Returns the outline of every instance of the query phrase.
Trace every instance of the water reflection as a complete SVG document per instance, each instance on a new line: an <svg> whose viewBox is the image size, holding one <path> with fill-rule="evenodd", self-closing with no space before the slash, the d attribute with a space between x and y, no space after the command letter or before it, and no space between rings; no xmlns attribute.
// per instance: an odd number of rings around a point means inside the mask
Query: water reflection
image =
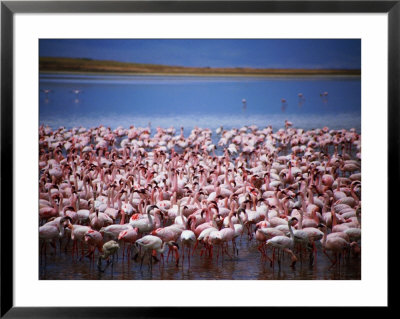
<svg viewBox="0 0 400 319"><path fill-rule="evenodd" d="M96 263L88 259L72 261L70 247L66 253L54 255L53 249L46 259L46 263L42 263L39 268L39 279L62 280L75 279L94 280L198 280L204 279L209 280L221 279L230 280L352 280L361 280L361 263L360 258L349 257L342 260L341 264L330 269L330 262L322 252L318 251L316 264L310 266L308 258L299 259L295 267L291 269L289 256L284 254L281 268L275 263L272 268L269 261L262 261L254 240L250 242L243 239L241 243L238 243L239 253L237 257L220 256L217 264L215 254L212 259L207 256L200 257L199 248L191 258L190 268L186 258L182 267L182 260L177 267L173 260L166 261L153 264L152 271L145 260L140 270L140 258L136 261L122 257L122 251L115 260L113 267L109 266L103 274L97 270Z"/></svg>
<svg viewBox="0 0 400 319"><path fill-rule="evenodd" d="M305 98L303 94L304 93L298 93L298 105L300 109L304 104L306 99Z"/></svg>

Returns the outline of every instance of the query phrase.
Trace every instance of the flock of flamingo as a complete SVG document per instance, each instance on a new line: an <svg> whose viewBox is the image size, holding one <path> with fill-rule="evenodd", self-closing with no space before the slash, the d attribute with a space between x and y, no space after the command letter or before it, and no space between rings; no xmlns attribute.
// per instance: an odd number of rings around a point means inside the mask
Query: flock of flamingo
<svg viewBox="0 0 400 319"><path fill-rule="evenodd" d="M115 255L147 265L152 272L153 263L173 262L178 267L190 267L190 258L195 254L212 262L240 257L237 241L244 237L250 247L256 247L260 253L260 262L269 263L271 267L284 263L293 267L299 259L316 264L317 251L322 251L332 267L350 258L359 258L361 253L361 135L354 129L331 130L326 128L307 130L294 128L291 122L285 120L285 127L274 132L271 126L260 129L255 125L229 129L218 128L215 132L213 144L213 131L195 127L186 138L183 128L177 133L174 127L166 129L158 127L152 136L150 127L108 128L103 126L87 129L82 127L69 129L62 127L55 130L43 125L39 128L39 221L40 261L46 263L48 244L54 248L54 255L64 253L78 263L87 258L102 272L113 263Z"/></svg>

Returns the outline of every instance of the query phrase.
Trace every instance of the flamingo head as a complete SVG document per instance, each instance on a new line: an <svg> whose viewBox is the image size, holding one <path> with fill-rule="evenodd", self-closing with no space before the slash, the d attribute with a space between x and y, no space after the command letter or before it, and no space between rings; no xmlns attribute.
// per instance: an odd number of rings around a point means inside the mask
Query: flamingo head
<svg viewBox="0 0 400 319"><path fill-rule="evenodd" d="M154 236L157 236L159 231L163 228L156 228L158 229L153 230L150 234Z"/></svg>
<svg viewBox="0 0 400 319"><path fill-rule="evenodd" d="M187 220L187 228L190 229L191 225L191 220L189 217Z"/></svg>
<svg viewBox="0 0 400 319"><path fill-rule="evenodd" d="M291 220L290 218L288 222L290 223L290 225L294 224L298 222L298 219L296 217L292 217Z"/></svg>
<svg viewBox="0 0 400 319"><path fill-rule="evenodd" d="M126 236L127 232L127 230L125 230L121 232L120 233L118 237L118 240L120 240Z"/></svg>
<svg viewBox="0 0 400 319"><path fill-rule="evenodd" d="M173 249L175 253L176 265L178 265L179 261L179 245L175 242L169 242L168 245Z"/></svg>
<svg viewBox="0 0 400 319"><path fill-rule="evenodd" d="M180 248L178 244L175 242L172 241L168 242L168 245L172 247L173 246L177 248L178 250Z"/></svg>
<svg viewBox="0 0 400 319"><path fill-rule="evenodd" d="M93 238L93 234L95 231L91 229L87 231L84 236L85 238L85 240L86 242Z"/></svg>
<svg viewBox="0 0 400 319"><path fill-rule="evenodd" d="M156 205L150 205L149 207L148 205L147 212L147 213L151 213L149 212L155 208L158 209L160 208Z"/></svg>
<svg viewBox="0 0 400 319"><path fill-rule="evenodd" d="M67 216L62 217L60 220L60 224L64 227L66 227L70 224L72 224L72 220L71 217Z"/></svg>

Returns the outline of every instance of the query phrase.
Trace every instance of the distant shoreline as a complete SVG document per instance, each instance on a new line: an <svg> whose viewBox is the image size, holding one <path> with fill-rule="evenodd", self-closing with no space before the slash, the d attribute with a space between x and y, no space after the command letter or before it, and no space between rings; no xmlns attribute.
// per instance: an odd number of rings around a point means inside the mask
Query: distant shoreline
<svg viewBox="0 0 400 319"><path fill-rule="evenodd" d="M125 76L148 76L185 77L249 77L270 78L283 77L281 78L288 77L339 77L360 78L360 75L336 74L212 74L184 73L145 73L113 72L101 72L89 71L85 72L81 71L40 71L40 74L69 75L84 75Z"/></svg>
<svg viewBox="0 0 400 319"><path fill-rule="evenodd" d="M112 61L104 61L87 59L61 58L47 58L41 57L39 60L39 72L43 74L73 74L126 75L148 75L171 76L186 76L239 77L272 77L305 76L309 77L320 76L344 76L361 77L361 70L333 69L267 69L245 68L221 68L199 67L186 67L146 64L128 63Z"/></svg>

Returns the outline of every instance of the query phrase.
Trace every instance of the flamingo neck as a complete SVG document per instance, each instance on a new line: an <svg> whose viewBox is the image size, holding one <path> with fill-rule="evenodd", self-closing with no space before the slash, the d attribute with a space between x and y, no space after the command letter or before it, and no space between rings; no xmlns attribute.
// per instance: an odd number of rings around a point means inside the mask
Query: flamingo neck
<svg viewBox="0 0 400 319"><path fill-rule="evenodd" d="M315 222L319 223L319 219L317 214L316 211L317 213L317 208L315 208L314 210L313 208L312 215L313 219L314 217Z"/></svg>
<svg viewBox="0 0 400 319"><path fill-rule="evenodd" d="M153 222L152 215L151 217L150 211L147 212L149 224L151 225L152 228L154 224Z"/></svg>
<svg viewBox="0 0 400 319"><path fill-rule="evenodd" d="M195 228L196 218L197 217L193 216L193 222L190 218L190 229L194 232L195 232Z"/></svg>
<svg viewBox="0 0 400 319"><path fill-rule="evenodd" d="M327 229L326 227L322 227L324 228L323 233L324 233L322 241L322 246L324 247L326 246L327 236Z"/></svg>
<svg viewBox="0 0 400 319"><path fill-rule="evenodd" d="M120 225L126 224L125 223L125 218L126 214L125 211L121 210L121 216ZM96 211L96 215L98 218L98 211Z"/></svg>
<svg viewBox="0 0 400 319"><path fill-rule="evenodd" d="M294 236L291 224L289 221L288 226L290 234L290 239L291 237L292 242L294 242Z"/></svg>
<svg viewBox="0 0 400 319"><path fill-rule="evenodd" d="M59 237L63 237L64 235L64 228L61 222L59 221L58 227L59 229Z"/></svg>
<svg viewBox="0 0 400 319"><path fill-rule="evenodd" d="M254 195L252 199L253 205L253 210L256 211L256 206L257 208L256 202L256 198Z"/></svg>
<svg viewBox="0 0 400 319"><path fill-rule="evenodd" d="M354 186L353 184L350 190L351 194L354 199L356 203L357 206L359 203L359 199L358 197L354 191Z"/></svg>
<svg viewBox="0 0 400 319"><path fill-rule="evenodd" d="M298 229L302 230L300 229L302 229L303 215L304 215L303 210L300 209L299 211L300 213L300 221L299 219Z"/></svg>
<svg viewBox="0 0 400 319"><path fill-rule="evenodd" d="M332 218L332 227L336 226L337 224L337 220L336 215L333 211L331 212Z"/></svg>
<svg viewBox="0 0 400 319"><path fill-rule="evenodd" d="M287 203L288 199L286 197L284 201L283 200L284 215L287 216L288 216L288 210Z"/></svg>
<svg viewBox="0 0 400 319"><path fill-rule="evenodd" d="M77 195L76 200L76 211L79 211L80 209L80 197L81 196Z"/></svg>

